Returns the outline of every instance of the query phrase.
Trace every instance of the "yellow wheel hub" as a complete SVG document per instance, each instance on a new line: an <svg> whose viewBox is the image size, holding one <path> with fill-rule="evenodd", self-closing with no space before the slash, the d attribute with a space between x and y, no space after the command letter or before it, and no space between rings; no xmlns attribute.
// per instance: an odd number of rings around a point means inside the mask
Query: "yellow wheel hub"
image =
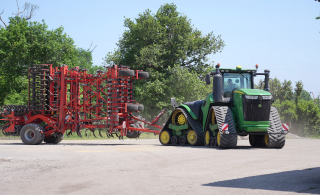
<svg viewBox="0 0 320 195"><path fill-rule="evenodd" d="M220 130L217 135L217 143L219 147L221 142L221 136L220 138L221 134L220 136Z"/></svg>
<svg viewBox="0 0 320 195"><path fill-rule="evenodd" d="M208 131L206 131L205 137L205 141L206 145L209 145L210 143L210 132Z"/></svg>
<svg viewBox="0 0 320 195"><path fill-rule="evenodd" d="M178 124L181 125L182 125L186 123L186 119L184 115L182 114L181 113L178 117Z"/></svg>
<svg viewBox="0 0 320 195"><path fill-rule="evenodd" d="M267 134L265 134L264 139L265 145L268 146L269 144L269 135Z"/></svg>
<svg viewBox="0 0 320 195"><path fill-rule="evenodd" d="M184 115L181 110L175 110L173 114L172 115L172 124L175 125L183 125L187 123L186 117Z"/></svg>
<svg viewBox="0 0 320 195"><path fill-rule="evenodd" d="M171 138L170 139L170 135L168 131L163 131L160 136L160 139L163 144L168 144Z"/></svg>
<svg viewBox="0 0 320 195"><path fill-rule="evenodd" d="M192 130L188 132L187 137L188 142L192 145L194 145L197 141L197 135L195 131Z"/></svg>

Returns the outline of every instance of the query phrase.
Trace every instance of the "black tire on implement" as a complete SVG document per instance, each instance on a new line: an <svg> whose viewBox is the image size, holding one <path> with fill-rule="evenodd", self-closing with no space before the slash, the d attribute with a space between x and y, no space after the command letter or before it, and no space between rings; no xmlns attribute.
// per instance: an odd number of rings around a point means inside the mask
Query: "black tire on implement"
<svg viewBox="0 0 320 195"><path fill-rule="evenodd" d="M127 106L127 110L128 112L131 111L138 111L138 105L134 104L128 104Z"/></svg>
<svg viewBox="0 0 320 195"><path fill-rule="evenodd" d="M138 131L134 131L128 130L127 135L125 135L129 138L137 138L140 134L140 132ZM130 124L130 126L134 128L139 128L134 124Z"/></svg>
<svg viewBox="0 0 320 195"><path fill-rule="evenodd" d="M44 140L45 134L40 132L43 131L43 127L41 125L33 123L29 123L31 124L24 125L21 130L20 133L20 137L23 143L30 145L39 145Z"/></svg>
<svg viewBox="0 0 320 195"><path fill-rule="evenodd" d="M285 135L280 133L282 133L282 126L280 118L277 110L275 107L271 107L270 118L270 126L267 131L268 131L269 139L269 144L266 146L269 148L282 148L285 144Z"/></svg>
<svg viewBox="0 0 320 195"><path fill-rule="evenodd" d="M135 76L135 74L134 70L119 70L119 76Z"/></svg>
<svg viewBox="0 0 320 195"><path fill-rule="evenodd" d="M150 73L141 71L139 72L138 73L138 78L149 78L149 74Z"/></svg>
<svg viewBox="0 0 320 195"><path fill-rule="evenodd" d="M59 133L55 136L53 136L53 135L46 138L44 138L44 142L49 143L56 144L60 143L63 139L64 137L62 133Z"/></svg>
<svg viewBox="0 0 320 195"><path fill-rule="evenodd" d="M138 111L143 111L144 109L144 105L140 104L138 104Z"/></svg>

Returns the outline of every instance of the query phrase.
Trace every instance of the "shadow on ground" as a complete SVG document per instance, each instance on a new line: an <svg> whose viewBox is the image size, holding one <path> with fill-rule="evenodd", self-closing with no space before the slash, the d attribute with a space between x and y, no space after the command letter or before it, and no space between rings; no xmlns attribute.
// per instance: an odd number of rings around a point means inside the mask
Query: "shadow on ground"
<svg viewBox="0 0 320 195"><path fill-rule="evenodd" d="M311 168L302 170L298 170L282 172L278 173L254 176L222 181L215 182L211 183L203 184L203 186L220 187L234 188L253 189L266 190L279 191L296 192L301 193L320 194L320 167Z"/></svg>

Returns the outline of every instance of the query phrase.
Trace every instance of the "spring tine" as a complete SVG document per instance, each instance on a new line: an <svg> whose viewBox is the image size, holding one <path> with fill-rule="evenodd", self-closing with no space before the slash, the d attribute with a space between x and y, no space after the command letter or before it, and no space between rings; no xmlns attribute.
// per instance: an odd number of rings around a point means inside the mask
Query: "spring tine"
<svg viewBox="0 0 320 195"><path fill-rule="evenodd" d="M99 134L102 139L103 137L101 133L101 130L99 130Z"/></svg>
<svg viewBox="0 0 320 195"><path fill-rule="evenodd" d="M116 137L119 137L117 133L115 133Z"/></svg>
<svg viewBox="0 0 320 195"><path fill-rule="evenodd" d="M107 134L107 137L110 138L109 134Z"/></svg>
<svg viewBox="0 0 320 195"><path fill-rule="evenodd" d="M87 133L88 129L86 129L85 131L85 135L88 139L89 137Z"/></svg>
<svg viewBox="0 0 320 195"><path fill-rule="evenodd" d="M93 136L96 138L97 138L94 132L94 130L91 132L93 132Z"/></svg>
<svg viewBox="0 0 320 195"><path fill-rule="evenodd" d="M114 138L113 134L110 134L110 137Z"/></svg>
<svg viewBox="0 0 320 195"><path fill-rule="evenodd" d="M80 132L80 131L81 130L77 131L77 135L82 138L82 136Z"/></svg>

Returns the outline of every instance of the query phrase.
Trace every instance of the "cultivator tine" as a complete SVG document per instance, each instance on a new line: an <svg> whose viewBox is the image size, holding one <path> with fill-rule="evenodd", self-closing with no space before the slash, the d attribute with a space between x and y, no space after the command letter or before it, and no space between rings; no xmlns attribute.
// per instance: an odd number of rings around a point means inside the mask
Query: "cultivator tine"
<svg viewBox="0 0 320 195"><path fill-rule="evenodd" d="M103 137L101 133L101 130L99 130L99 134L102 139Z"/></svg>
<svg viewBox="0 0 320 195"><path fill-rule="evenodd" d="M81 132L79 131L77 131L77 135L82 138Z"/></svg>
<svg viewBox="0 0 320 195"><path fill-rule="evenodd" d="M69 137L69 135L72 135L72 130L70 130L68 134L67 132L67 137Z"/></svg>
<svg viewBox="0 0 320 195"><path fill-rule="evenodd" d="M85 131L85 135L88 139L89 137L87 133L88 129L86 129Z"/></svg>
<svg viewBox="0 0 320 195"><path fill-rule="evenodd" d="M94 137L97 138L94 132L94 129L92 132Z"/></svg>

